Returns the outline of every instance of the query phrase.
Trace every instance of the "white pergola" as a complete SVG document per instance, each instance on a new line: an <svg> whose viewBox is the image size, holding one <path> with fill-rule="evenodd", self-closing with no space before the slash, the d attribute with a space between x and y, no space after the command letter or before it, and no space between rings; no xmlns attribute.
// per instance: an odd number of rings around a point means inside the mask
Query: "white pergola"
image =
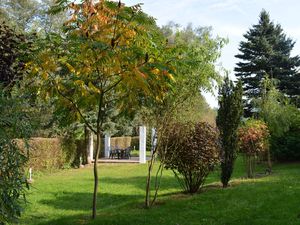
<svg viewBox="0 0 300 225"><path fill-rule="evenodd" d="M146 163L146 126L140 126L139 129L139 163L144 164ZM94 150L93 139L93 135L91 131L88 142L88 153L89 151L88 158L88 162L90 163L94 160L93 156ZM111 148L110 137L109 135L105 135L105 158L109 158L109 153Z"/></svg>

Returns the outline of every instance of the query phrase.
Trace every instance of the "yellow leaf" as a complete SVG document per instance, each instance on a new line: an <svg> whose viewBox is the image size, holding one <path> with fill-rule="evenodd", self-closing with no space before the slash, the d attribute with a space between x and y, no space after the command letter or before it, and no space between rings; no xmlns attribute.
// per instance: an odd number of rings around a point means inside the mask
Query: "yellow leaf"
<svg viewBox="0 0 300 225"><path fill-rule="evenodd" d="M96 87L90 82L88 84L89 89L93 91L93 92L100 93L100 90Z"/></svg>
<svg viewBox="0 0 300 225"><path fill-rule="evenodd" d="M84 82L81 80L75 80L77 81L73 82L79 86L84 86Z"/></svg>
<svg viewBox="0 0 300 225"><path fill-rule="evenodd" d="M173 81L175 81L175 79L172 74L168 73L167 76Z"/></svg>
<svg viewBox="0 0 300 225"><path fill-rule="evenodd" d="M66 62L65 63L65 64L71 73L75 73L75 70L73 66Z"/></svg>
<svg viewBox="0 0 300 225"><path fill-rule="evenodd" d="M32 72L35 74L39 73L38 72L38 68L36 66L32 68Z"/></svg>
<svg viewBox="0 0 300 225"><path fill-rule="evenodd" d="M42 74L41 75L44 80L47 80L48 78L48 73L46 72L42 72Z"/></svg>
<svg viewBox="0 0 300 225"><path fill-rule="evenodd" d="M157 76L160 72L160 70L156 68L152 70L152 73L156 74Z"/></svg>

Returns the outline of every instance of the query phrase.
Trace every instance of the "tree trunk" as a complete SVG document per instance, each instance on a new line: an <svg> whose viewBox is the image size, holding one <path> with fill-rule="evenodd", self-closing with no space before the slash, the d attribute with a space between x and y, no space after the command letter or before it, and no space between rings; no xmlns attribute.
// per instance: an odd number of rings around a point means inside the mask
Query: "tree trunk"
<svg viewBox="0 0 300 225"><path fill-rule="evenodd" d="M151 174L154 162L155 152L152 152L151 157L150 164L149 162L148 170L146 186L146 190L145 203L145 207L148 208L150 207L150 190L151 178Z"/></svg>
<svg viewBox="0 0 300 225"><path fill-rule="evenodd" d="M228 186L228 181L226 184L224 181L223 186L223 188L227 188Z"/></svg>
<svg viewBox="0 0 300 225"><path fill-rule="evenodd" d="M251 156L246 156L246 160L247 170L247 177L250 178L251 178Z"/></svg>
<svg viewBox="0 0 300 225"><path fill-rule="evenodd" d="M94 186L93 201L92 218L95 219L96 217L96 209L97 201L98 183L98 172L97 167L99 154L100 150L101 138L101 128L103 124L103 115L101 109L102 111L104 93L102 92L99 97L99 102L98 111L96 131L97 138L96 139L96 149L94 163Z"/></svg>
<svg viewBox="0 0 300 225"><path fill-rule="evenodd" d="M253 178L253 165L252 158L253 157L249 156L249 169L248 178Z"/></svg>
<svg viewBox="0 0 300 225"><path fill-rule="evenodd" d="M82 160L82 164L84 165L88 164L88 156L89 152L88 143L88 129L86 125L84 127L84 146Z"/></svg>
<svg viewBox="0 0 300 225"><path fill-rule="evenodd" d="M96 150L95 154L94 165L94 186L93 201L92 218L95 219L96 217L96 211L97 201L98 183L98 171L97 167L99 154L100 150L100 147L101 135L99 130L97 130Z"/></svg>
<svg viewBox="0 0 300 225"><path fill-rule="evenodd" d="M164 165L162 163L161 161L158 169L156 173L155 180L155 190L153 199L152 199L150 207L151 206L155 203L155 202L157 198L159 189L160 188L160 184L163 171L164 167Z"/></svg>
<svg viewBox="0 0 300 225"><path fill-rule="evenodd" d="M272 167L271 156L269 148L267 152L268 167L268 172L271 173L272 171Z"/></svg>

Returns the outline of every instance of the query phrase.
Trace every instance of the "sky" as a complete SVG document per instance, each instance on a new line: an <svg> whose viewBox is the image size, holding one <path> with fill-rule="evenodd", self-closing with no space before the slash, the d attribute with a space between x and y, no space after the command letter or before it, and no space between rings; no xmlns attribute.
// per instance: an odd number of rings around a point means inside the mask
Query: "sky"
<svg viewBox="0 0 300 225"><path fill-rule="evenodd" d="M230 72L230 77L234 80L234 74L233 70L235 65L238 61L234 56L238 53L238 48L240 41L244 40L243 36L253 25L258 23L258 17L262 9L265 9L270 15L272 21L281 25L286 35L296 41L292 55L300 54L300 0L122 0L127 5L133 5L139 3L143 3L143 11L157 19L157 23L159 26L167 24L170 20L183 26L192 23L195 27L200 26L211 26L213 30L213 35L228 38L230 42L222 49L222 55L218 63ZM211 107L217 107L217 101L215 97L209 94L204 94Z"/></svg>

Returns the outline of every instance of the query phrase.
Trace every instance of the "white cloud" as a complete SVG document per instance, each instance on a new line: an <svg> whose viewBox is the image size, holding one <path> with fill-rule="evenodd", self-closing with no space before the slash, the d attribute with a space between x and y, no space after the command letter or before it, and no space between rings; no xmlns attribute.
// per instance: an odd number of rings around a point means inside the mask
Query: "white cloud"
<svg viewBox="0 0 300 225"><path fill-rule="evenodd" d="M241 2L242 1L234 0L225 0L221 1L218 1L211 4L208 8L210 10L227 11L235 11L240 13L246 15L246 12L239 6Z"/></svg>
<svg viewBox="0 0 300 225"><path fill-rule="evenodd" d="M245 27L238 26L233 24L229 25L222 25L215 27L216 32L221 36L226 37L232 37L234 36L242 38L243 34L247 31L245 28Z"/></svg>

